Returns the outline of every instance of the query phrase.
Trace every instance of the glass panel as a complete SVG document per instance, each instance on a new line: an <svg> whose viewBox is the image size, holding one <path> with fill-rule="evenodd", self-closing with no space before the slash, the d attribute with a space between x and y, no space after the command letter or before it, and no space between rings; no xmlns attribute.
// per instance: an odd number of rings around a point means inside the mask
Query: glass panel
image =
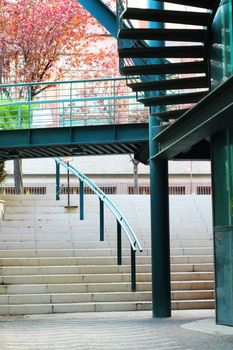
<svg viewBox="0 0 233 350"><path fill-rule="evenodd" d="M231 225L229 218L229 200L230 196L229 179L229 164L227 135L227 131L222 131L224 132L219 133L212 138L212 165L213 177L214 199L213 207L214 213L214 226L227 226Z"/></svg>
<svg viewBox="0 0 233 350"><path fill-rule="evenodd" d="M232 265L233 267L232 255L233 231L227 231L225 232L215 232L215 256L216 266L215 264L216 272L216 292L217 314L217 322L221 324L233 325L233 284Z"/></svg>
<svg viewBox="0 0 233 350"><path fill-rule="evenodd" d="M212 40L210 56L211 56L211 70L212 86L213 88L219 85L223 81L229 77L233 74L233 51L233 44L232 40L233 36L232 17L232 0L223 0L216 14L213 22L212 31Z"/></svg>

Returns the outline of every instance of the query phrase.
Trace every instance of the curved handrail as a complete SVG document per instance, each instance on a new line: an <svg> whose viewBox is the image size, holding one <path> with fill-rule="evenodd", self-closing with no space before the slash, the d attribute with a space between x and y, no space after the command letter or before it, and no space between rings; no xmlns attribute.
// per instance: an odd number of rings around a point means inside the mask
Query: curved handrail
<svg viewBox="0 0 233 350"><path fill-rule="evenodd" d="M113 214L123 229L130 243L131 247L135 252L137 251L142 252L142 248L133 230L126 219L120 211L116 206L102 190L91 180L84 174L81 172L76 168L59 158L54 158L54 160L68 170L80 180L88 186L94 193L98 195L98 196L110 210Z"/></svg>

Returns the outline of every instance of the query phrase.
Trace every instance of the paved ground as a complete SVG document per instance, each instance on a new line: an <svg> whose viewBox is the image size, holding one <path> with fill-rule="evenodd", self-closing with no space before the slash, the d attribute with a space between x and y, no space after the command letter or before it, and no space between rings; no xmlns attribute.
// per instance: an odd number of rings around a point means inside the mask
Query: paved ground
<svg viewBox="0 0 233 350"><path fill-rule="evenodd" d="M72 314L7 317L0 317L0 350L119 350L202 350L233 350L233 328L229 327L215 326L213 318L213 311L178 311L173 313L173 317L169 319L152 319L150 312L135 312L101 313Z"/></svg>

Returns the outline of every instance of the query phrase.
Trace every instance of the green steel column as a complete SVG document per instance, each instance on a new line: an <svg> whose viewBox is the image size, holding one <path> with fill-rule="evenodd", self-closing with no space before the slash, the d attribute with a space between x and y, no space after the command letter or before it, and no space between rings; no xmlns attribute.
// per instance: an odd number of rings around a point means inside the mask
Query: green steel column
<svg viewBox="0 0 233 350"><path fill-rule="evenodd" d="M171 317L171 311L170 266L170 253L169 230L169 208L168 185L168 160L158 159L154 160L153 157L158 151L158 143L152 139L160 130L159 122L155 117L149 116L149 135L150 157L150 178L151 200L151 220L152 272L152 305L153 317ZM163 3L152 0L148 0L148 7L151 8L163 9ZM162 24L153 22L149 24L151 28L161 28ZM162 46L164 42L157 42L153 41L150 46Z"/></svg>
<svg viewBox="0 0 233 350"><path fill-rule="evenodd" d="M211 151L212 171L213 201L214 250L215 270L215 287L216 309L216 323L224 325L229 325L233 326L233 269L233 129L227 129L212 136L211 141ZM229 119L233 116L229 115Z"/></svg>
<svg viewBox="0 0 233 350"><path fill-rule="evenodd" d="M84 188L83 181L80 180L80 185L79 189L80 188L79 195L80 201L79 199L80 209L80 220L84 220Z"/></svg>
<svg viewBox="0 0 233 350"><path fill-rule="evenodd" d="M160 128L155 118L150 116L149 124L150 124L149 132L150 146L150 169L151 211L151 236L152 244L151 242L152 250L152 303L153 317L171 317L171 301L170 278L170 254L169 231L169 208L168 185L168 161L163 159L153 159L152 156L158 152L158 144L153 141L153 136L157 133Z"/></svg>
<svg viewBox="0 0 233 350"><path fill-rule="evenodd" d="M56 162L56 200L60 200L60 163Z"/></svg>

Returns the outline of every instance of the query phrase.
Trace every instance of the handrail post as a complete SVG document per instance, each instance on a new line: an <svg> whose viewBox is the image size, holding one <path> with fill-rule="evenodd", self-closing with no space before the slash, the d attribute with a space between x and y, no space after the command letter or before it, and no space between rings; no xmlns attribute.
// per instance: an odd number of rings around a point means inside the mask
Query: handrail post
<svg viewBox="0 0 233 350"><path fill-rule="evenodd" d="M79 182L80 184L79 196L80 214L80 220L84 220L84 190L83 181L80 180Z"/></svg>
<svg viewBox="0 0 233 350"><path fill-rule="evenodd" d="M104 203L102 199L99 199L100 203L99 201L100 205L100 241L104 241Z"/></svg>
<svg viewBox="0 0 233 350"><path fill-rule="evenodd" d="M69 164L69 160L67 163L68 166L67 171L67 204L69 208L70 205L70 179Z"/></svg>
<svg viewBox="0 0 233 350"><path fill-rule="evenodd" d="M132 247L131 248L131 290L132 292L136 292L136 253Z"/></svg>
<svg viewBox="0 0 233 350"><path fill-rule="evenodd" d="M31 126L31 100L32 96L31 89L31 85L29 85L28 88L28 127L30 130Z"/></svg>
<svg viewBox="0 0 233 350"><path fill-rule="evenodd" d="M69 125L71 128L72 124L72 82L70 82L70 125Z"/></svg>
<svg viewBox="0 0 233 350"><path fill-rule="evenodd" d="M113 116L114 124L116 124L116 102L117 104L116 97L116 82L114 79L113 84Z"/></svg>
<svg viewBox="0 0 233 350"><path fill-rule="evenodd" d="M18 107L18 130L21 129L21 109L19 104Z"/></svg>
<svg viewBox="0 0 233 350"><path fill-rule="evenodd" d="M56 200L60 200L60 162L59 164L56 160Z"/></svg>
<svg viewBox="0 0 233 350"><path fill-rule="evenodd" d="M121 229L121 225L117 219L117 263L118 265L122 265L122 238Z"/></svg>

